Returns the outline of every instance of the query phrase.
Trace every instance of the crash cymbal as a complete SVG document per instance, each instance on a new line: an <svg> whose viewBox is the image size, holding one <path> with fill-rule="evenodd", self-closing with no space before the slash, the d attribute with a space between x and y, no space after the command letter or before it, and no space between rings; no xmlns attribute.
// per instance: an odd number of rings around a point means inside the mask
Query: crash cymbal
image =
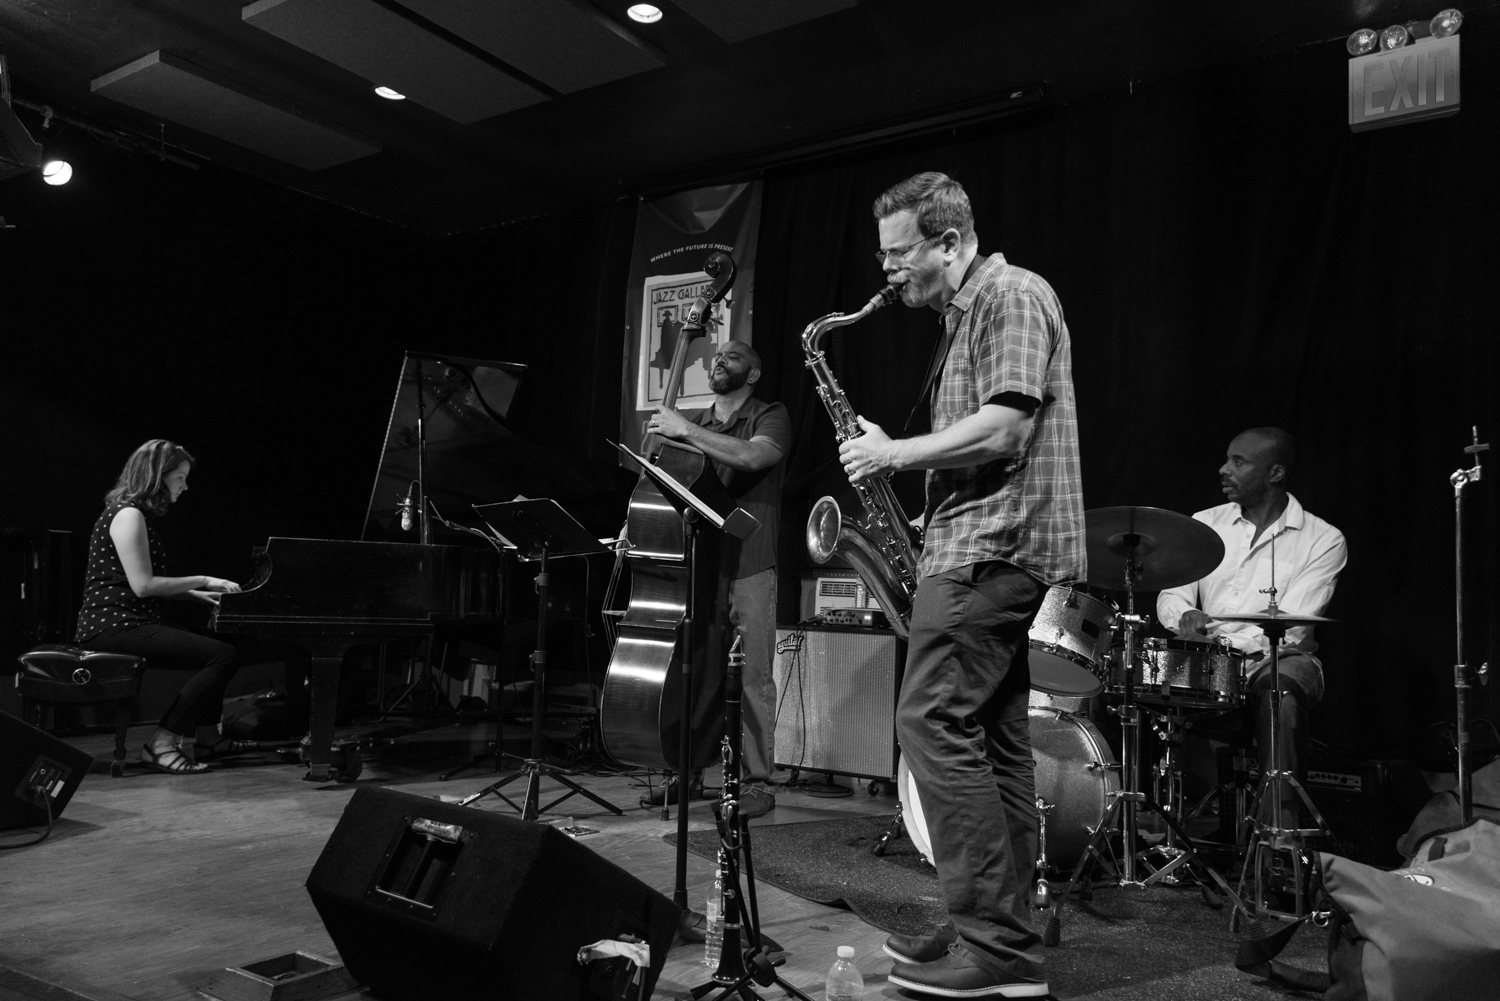
<svg viewBox="0 0 1500 1001"><path fill-rule="evenodd" d="M1209 617L1217 621L1240 622L1261 625L1272 623L1280 623L1288 626L1307 625L1335 622L1336 620L1321 616L1278 612L1273 614L1269 612L1216 615Z"/></svg>
<svg viewBox="0 0 1500 1001"><path fill-rule="evenodd" d="M1223 542L1214 530L1186 515L1154 507L1119 506L1086 511L1086 547L1089 566L1088 583L1095 587L1124 590L1127 553L1132 553L1139 565L1134 587L1140 591L1154 591L1188 584L1203 578L1219 566L1225 552Z"/></svg>

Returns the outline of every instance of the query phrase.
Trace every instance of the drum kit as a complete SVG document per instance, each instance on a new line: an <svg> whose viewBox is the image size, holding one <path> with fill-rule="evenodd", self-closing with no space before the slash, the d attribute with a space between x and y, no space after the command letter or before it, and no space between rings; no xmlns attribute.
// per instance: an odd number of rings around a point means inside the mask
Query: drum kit
<svg viewBox="0 0 1500 1001"><path fill-rule="evenodd" d="M1246 655L1223 643L1140 637L1150 620L1135 611L1136 593L1182 586L1204 578L1220 565L1225 551L1217 532L1186 515L1154 507L1122 506L1086 511L1087 586L1096 591L1124 592L1124 608L1075 584L1050 587L1028 633L1032 691L1030 712L1039 828L1037 907L1049 910L1044 941L1056 945L1062 903L1096 861L1123 887L1180 882L1188 866L1208 894L1207 877L1235 906L1235 916L1262 914L1259 875L1271 853L1290 850L1294 868L1301 857L1301 837L1327 828L1291 774L1268 769L1255 795L1251 814L1281 818L1283 782L1300 792L1320 827L1293 831L1257 821L1247 849L1240 890L1251 872L1258 878L1248 906L1215 869L1203 862L1185 829L1183 785L1176 754L1189 713L1211 715L1239 707L1245 698ZM901 823L926 860L933 858L918 790L903 761L896 781L901 800ZM1154 771L1166 802L1160 802L1139 788L1142 713L1151 714L1165 754ZM1214 617L1260 625L1271 641L1271 670L1277 672L1276 644L1290 626L1330 621L1316 616L1287 616L1277 609L1273 587L1266 614ZM1119 702L1108 710L1120 720L1121 761L1084 710L1101 693ZM1162 841L1140 850L1139 818L1142 809L1157 815L1166 829ZM1048 871L1072 871L1064 889L1054 894L1045 878ZM1271 810L1255 809L1268 796ZM1271 699L1279 698L1279 685L1271 685Z"/></svg>

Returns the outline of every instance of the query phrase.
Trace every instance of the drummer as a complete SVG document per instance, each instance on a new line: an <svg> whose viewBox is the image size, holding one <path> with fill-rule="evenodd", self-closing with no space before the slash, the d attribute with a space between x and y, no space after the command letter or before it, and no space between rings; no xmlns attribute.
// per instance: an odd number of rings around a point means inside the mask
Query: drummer
<svg viewBox="0 0 1500 1001"><path fill-rule="evenodd" d="M1261 770L1269 768L1271 682L1268 639L1257 625L1214 621L1214 616L1265 612L1273 579L1280 612L1290 615L1322 615L1333 595L1338 575L1345 565L1348 553L1342 532L1306 510L1287 489L1297 454L1292 436L1280 428L1264 427L1244 431L1232 440L1219 474L1227 503L1193 514L1193 518L1213 528L1224 542L1225 558L1214 572L1195 583L1161 591L1157 604L1158 620L1185 640L1223 640L1247 655L1246 698L1254 708L1253 721ZM1279 654L1281 701L1280 769L1290 771L1301 781L1305 776L1309 709L1323 697L1324 684L1312 626L1289 627ZM1284 786L1282 827L1301 827L1297 796Z"/></svg>

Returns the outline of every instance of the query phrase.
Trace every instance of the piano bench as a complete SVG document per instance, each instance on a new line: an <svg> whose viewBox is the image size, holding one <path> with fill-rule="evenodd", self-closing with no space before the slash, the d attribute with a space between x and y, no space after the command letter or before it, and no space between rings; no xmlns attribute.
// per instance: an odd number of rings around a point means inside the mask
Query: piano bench
<svg viewBox="0 0 1500 1001"><path fill-rule="evenodd" d="M126 737L132 705L140 690L145 664L144 658L128 654L89 650L63 644L43 644L18 657L22 669L15 675L15 686L20 696L23 719L40 727L44 708L48 706L116 704L115 748L110 770L112 777L121 777L124 771Z"/></svg>

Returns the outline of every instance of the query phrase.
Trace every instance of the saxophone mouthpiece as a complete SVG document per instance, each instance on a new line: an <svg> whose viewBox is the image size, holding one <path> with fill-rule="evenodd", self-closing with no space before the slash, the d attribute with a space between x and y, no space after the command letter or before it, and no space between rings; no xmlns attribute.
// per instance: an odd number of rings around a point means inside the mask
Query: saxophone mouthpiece
<svg viewBox="0 0 1500 1001"><path fill-rule="evenodd" d="M899 297L901 285L887 284L869 300L865 309L872 311L893 303Z"/></svg>

